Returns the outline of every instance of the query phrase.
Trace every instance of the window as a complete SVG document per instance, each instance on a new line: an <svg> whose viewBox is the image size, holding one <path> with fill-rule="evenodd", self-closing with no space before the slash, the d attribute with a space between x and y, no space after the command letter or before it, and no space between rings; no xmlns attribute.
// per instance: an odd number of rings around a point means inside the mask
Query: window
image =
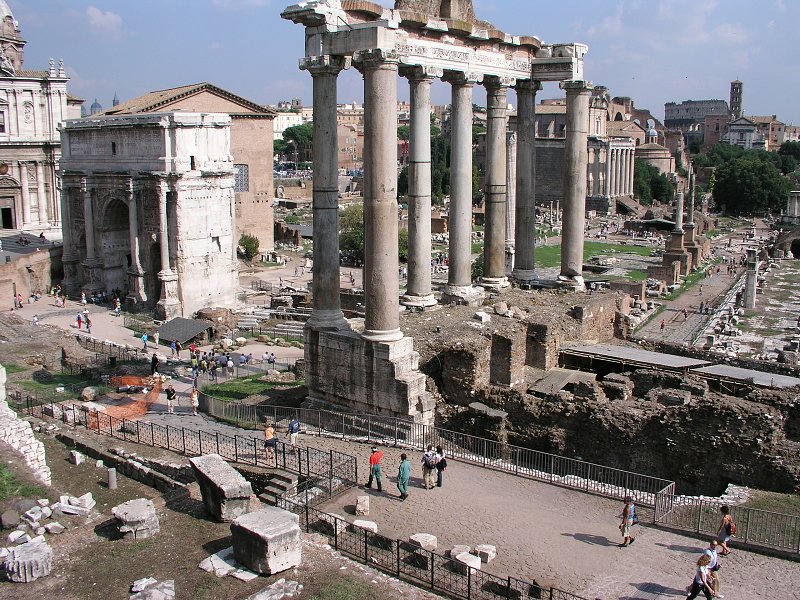
<svg viewBox="0 0 800 600"><path fill-rule="evenodd" d="M249 192L249 166L246 164L234 164L235 174L234 192Z"/></svg>
<svg viewBox="0 0 800 600"><path fill-rule="evenodd" d="M113 142L111 144L111 149L112 155L116 155L116 144L117 143Z"/></svg>
<svg viewBox="0 0 800 600"><path fill-rule="evenodd" d="M0 111L0 133L4 133L6 132L5 119L5 111Z"/></svg>

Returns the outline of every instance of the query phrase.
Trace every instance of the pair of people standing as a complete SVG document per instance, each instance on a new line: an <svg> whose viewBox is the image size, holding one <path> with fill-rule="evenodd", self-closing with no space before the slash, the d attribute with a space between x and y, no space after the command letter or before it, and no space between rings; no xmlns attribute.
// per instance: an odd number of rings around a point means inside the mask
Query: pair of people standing
<svg viewBox="0 0 800 600"><path fill-rule="evenodd" d="M435 486L442 487L443 481L443 473L447 466L444 450L441 446L437 446L434 451L432 444L428 446L422 457L423 473L423 482L426 489L431 489ZM434 474L437 476L434 484Z"/></svg>

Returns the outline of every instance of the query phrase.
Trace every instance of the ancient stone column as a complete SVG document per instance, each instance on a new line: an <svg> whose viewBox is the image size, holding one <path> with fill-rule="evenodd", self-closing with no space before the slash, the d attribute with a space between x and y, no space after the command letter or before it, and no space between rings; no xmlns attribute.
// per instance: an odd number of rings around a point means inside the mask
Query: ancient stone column
<svg viewBox="0 0 800 600"><path fill-rule="evenodd" d="M585 172L587 160L588 118L589 95L593 87L588 82L578 80L561 82L561 86L566 92L566 133L564 167L564 201L562 225L561 270L559 279L563 284L578 288L583 288L582 266L583 258L586 188Z"/></svg>
<svg viewBox="0 0 800 600"><path fill-rule="evenodd" d="M23 225L28 225L31 221L31 209L28 183L27 164L23 162L19 162L19 167L21 191Z"/></svg>
<svg viewBox="0 0 800 600"><path fill-rule="evenodd" d="M506 167L507 95L509 82L497 77L486 77L484 83L487 93L486 171L485 192L485 202L484 272L480 283L485 289L498 290L509 285L505 272L506 190Z"/></svg>
<svg viewBox="0 0 800 600"><path fill-rule="evenodd" d="M94 261L97 259L95 239L92 193L92 189L88 184L83 188L84 204L84 222L86 246L86 262Z"/></svg>
<svg viewBox="0 0 800 600"><path fill-rule="evenodd" d="M688 199L686 211L686 223L684 228L686 233L686 245L695 245L695 225L694 221L695 201L695 174L690 165Z"/></svg>
<svg viewBox="0 0 800 600"><path fill-rule="evenodd" d="M177 284L178 276L176 272L171 269L170 260L168 215L167 206L168 192L166 182L161 182L158 187L159 233L161 269L157 275L162 283L161 297L156 305L156 314L158 318L168 320L180 315L181 310L178 295Z"/></svg>
<svg viewBox="0 0 800 600"><path fill-rule="evenodd" d="M516 87L518 110L517 123L516 207L515 228L515 261L512 275L519 285L528 286L538 279L534 262L536 230L536 204L535 183L536 163L535 140L535 101L536 91L541 89L541 83L533 80L518 81Z"/></svg>
<svg viewBox="0 0 800 600"><path fill-rule="evenodd" d="M612 158L611 142L609 140L606 147L606 159L605 172L604 193L611 201L612 195L611 187L612 177L612 163L611 156Z"/></svg>
<svg viewBox="0 0 800 600"><path fill-rule="evenodd" d="M620 148L615 151L615 196L621 196L623 189L623 170L622 166L623 160L623 152Z"/></svg>
<svg viewBox="0 0 800 600"><path fill-rule="evenodd" d="M361 52L357 57L365 82L364 214L365 242L364 288L365 292L365 329L362 337L374 341L396 341L403 337L399 324L398 226L397 179L397 90L398 59L390 53L380 50Z"/></svg>
<svg viewBox="0 0 800 600"><path fill-rule="evenodd" d="M444 303L454 302L466 304L476 304L482 296L471 284L471 240L472 218L472 87L479 77L458 72L448 72L443 79L452 85L451 132L450 196L449 217L449 260L448 281L443 297Z"/></svg>
<svg viewBox="0 0 800 600"><path fill-rule="evenodd" d="M683 226L683 218L684 196L683 191L678 191L676 195L674 219L675 219L675 225L671 233L671 250L675 252L683 252L684 233Z"/></svg>
<svg viewBox="0 0 800 600"><path fill-rule="evenodd" d="M517 136L516 132L508 132L507 137L506 176L506 209L505 213L506 221L505 237L506 271L507 276L511 275L514 267L515 245L514 237L515 233L516 207L517 154Z"/></svg>
<svg viewBox="0 0 800 600"><path fill-rule="evenodd" d="M436 71L420 67L413 67L401 70L401 75L409 79L411 112L410 119L410 142L408 171L409 193L409 237L407 290L401 301L405 306L427 307L437 305L432 291L431 272L431 136L430 118L431 102L430 96L431 83L435 77L443 75L442 71Z"/></svg>
<svg viewBox="0 0 800 600"><path fill-rule="evenodd" d="M62 261L64 268L64 291L69 294L76 294L78 283L77 264L79 260L75 245L75 241L73 235L73 224L70 205L74 193L81 188L69 185L65 183L63 187L60 199L61 206L63 249Z"/></svg>
<svg viewBox="0 0 800 600"><path fill-rule="evenodd" d="M41 227L42 226L48 225L48 214L47 199L45 195L44 177L42 161L40 161L36 163L37 190L38 204L38 219Z"/></svg>
<svg viewBox="0 0 800 600"><path fill-rule="evenodd" d="M341 309L340 290L338 176L337 95L337 80L339 72L348 66L344 57L323 56L305 59L300 67L310 72L313 83L313 140L312 157L314 168L314 183L312 201L314 241L313 250L313 275L312 279L313 307L307 326L317 330L345 330L348 326Z"/></svg>
<svg viewBox="0 0 800 600"><path fill-rule="evenodd" d="M141 265L138 208L138 193L131 190L128 191L129 221L129 232L131 256L131 265L128 270L129 280L129 291L126 299L127 303L133 307L139 306L147 301L144 277L144 271Z"/></svg>

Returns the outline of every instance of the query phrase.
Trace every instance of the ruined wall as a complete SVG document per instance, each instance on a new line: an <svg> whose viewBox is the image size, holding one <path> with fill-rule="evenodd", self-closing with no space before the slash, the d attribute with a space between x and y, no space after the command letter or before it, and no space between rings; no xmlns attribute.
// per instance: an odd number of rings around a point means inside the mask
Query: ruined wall
<svg viewBox="0 0 800 600"><path fill-rule="evenodd" d="M0 307L4 309L10 309L13 305L11 301L14 290L22 296L25 303L32 292L39 291L46 294L54 282L60 281L63 274L61 259L63 249L61 245L53 247L49 245L40 251L24 255L20 255L10 262L0 264L0 296L3 302Z"/></svg>
<svg viewBox="0 0 800 600"><path fill-rule="evenodd" d="M563 202L564 147L565 143L564 139L554 139L536 138L536 168L535 179L537 204L546 206L550 203Z"/></svg>

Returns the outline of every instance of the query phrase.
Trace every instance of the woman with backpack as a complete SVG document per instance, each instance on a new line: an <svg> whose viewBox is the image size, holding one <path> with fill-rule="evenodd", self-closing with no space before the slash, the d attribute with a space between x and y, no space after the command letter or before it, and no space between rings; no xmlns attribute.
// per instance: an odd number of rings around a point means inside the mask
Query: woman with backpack
<svg viewBox="0 0 800 600"><path fill-rule="evenodd" d="M720 511L723 516L718 532L717 537L719 544L723 549L720 554L724 556L730 554L731 552L727 545L731 538L736 532L736 526L730 513L730 508L726 505L720 506Z"/></svg>
<svg viewBox="0 0 800 600"><path fill-rule="evenodd" d="M434 482L433 473L436 468L437 461L437 456L432 445L428 445L422 459L423 473L423 481L425 489L431 489L435 486Z"/></svg>
<svg viewBox="0 0 800 600"><path fill-rule="evenodd" d="M635 506L631 496L626 496L624 499L625 504L622 515L622 519L619 528L623 536L623 543L619 546L625 547L634 542L635 538L633 535L633 526L638 523L638 518L635 513Z"/></svg>

